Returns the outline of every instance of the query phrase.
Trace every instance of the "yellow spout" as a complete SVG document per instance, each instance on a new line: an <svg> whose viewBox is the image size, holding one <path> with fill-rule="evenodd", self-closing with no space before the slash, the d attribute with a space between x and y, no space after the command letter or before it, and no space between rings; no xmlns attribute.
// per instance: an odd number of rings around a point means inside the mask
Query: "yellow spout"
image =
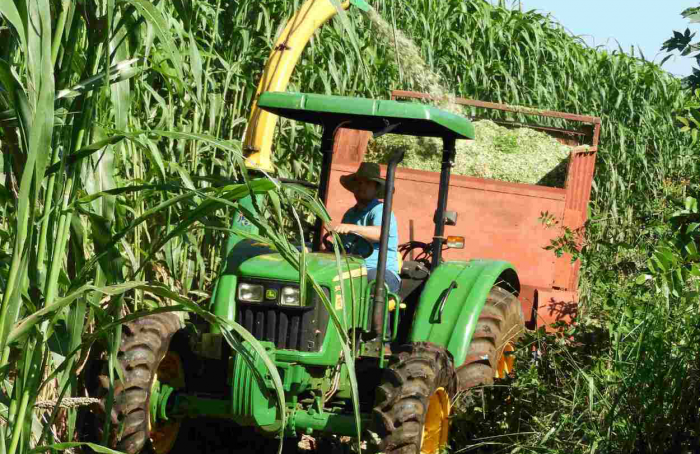
<svg viewBox="0 0 700 454"><path fill-rule="evenodd" d="M272 141L278 117L257 107L257 100L261 93L268 91L285 91L287 87L293 70L301 54L315 31L334 16L337 12L336 6L329 0L307 0L295 15L290 19L275 45L263 72L252 107L243 145L243 149L248 159L248 166L267 171L272 171L271 153ZM340 6L346 11L350 6L350 0L343 2Z"/></svg>

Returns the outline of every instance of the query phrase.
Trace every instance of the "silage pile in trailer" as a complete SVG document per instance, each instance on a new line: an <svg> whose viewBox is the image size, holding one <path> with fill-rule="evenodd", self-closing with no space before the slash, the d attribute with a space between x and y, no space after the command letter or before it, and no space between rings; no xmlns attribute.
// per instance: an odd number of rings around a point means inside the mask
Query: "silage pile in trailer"
<svg viewBox="0 0 700 454"><path fill-rule="evenodd" d="M570 148L559 143L548 135L528 128L510 129L502 127L491 121L485 120L475 122L476 142L458 141L454 174L555 187L564 187ZM393 27L372 8L368 15L375 26L377 34L390 44L386 49L396 60L401 71L421 90L429 93L436 100L443 100L437 107L458 115L463 115L463 108L452 101L454 96L443 86L440 76L423 59L420 48L400 30ZM386 163L394 150L403 147L409 149L401 166L420 170L441 171L441 140L392 135L385 135L369 143L366 161Z"/></svg>
<svg viewBox="0 0 700 454"><path fill-rule="evenodd" d="M488 120L474 121L476 141L457 141L456 159L452 174L494 179L511 182L543 185L553 187L564 187L568 163L571 147L562 144L547 134L528 128L508 129ZM389 157L395 150L404 147L408 150L401 166L419 170L440 171L441 163L441 144L439 140L387 134L369 142L365 160L372 162L386 163Z"/></svg>

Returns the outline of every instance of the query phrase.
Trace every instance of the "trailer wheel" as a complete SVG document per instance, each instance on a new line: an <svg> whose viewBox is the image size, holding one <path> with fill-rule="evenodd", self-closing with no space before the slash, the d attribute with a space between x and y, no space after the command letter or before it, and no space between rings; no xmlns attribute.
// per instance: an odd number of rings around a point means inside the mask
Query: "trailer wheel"
<svg viewBox="0 0 700 454"><path fill-rule="evenodd" d="M513 371L515 343L524 331L524 319L521 305L517 297L510 292L500 287L493 287L489 294L485 305L478 319L477 326L470 345L468 354L464 364L456 369L459 381L459 390L464 391L477 386L492 384L495 378L504 378Z"/></svg>
<svg viewBox="0 0 700 454"><path fill-rule="evenodd" d="M186 356L182 345L175 349L176 344L183 344L183 339L171 340L181 327L180 319L173 313L161 313L143 317L123 325L117 360L122 372L123 381L115 376L113 402L110 417L110 433L108 437L109 445L117 450L132 454L147 450L159 454L165 454L174 450L182 424L176 420L152 423L150 414L151 400L154 382L165 383L174 389L185 388L185 377L182 356ZM91 432L102 438L105 407L109 390L109 377L106 365L98 377L97 396L102 400L98 410L99 417L93 418L96 425Z"/></svg>
<svg viewBox="0 0 700 454"><path fill-rule="evenodd" d="M376 393L375 404L373 412L374 428L380 439L380 450L388 454L436 454L447 445L449 425L450 400L455 396L457 389L457 380L451 356L445 348L426 342L405 344L391 357L389 365L384 371L381 381Z"/></svg>

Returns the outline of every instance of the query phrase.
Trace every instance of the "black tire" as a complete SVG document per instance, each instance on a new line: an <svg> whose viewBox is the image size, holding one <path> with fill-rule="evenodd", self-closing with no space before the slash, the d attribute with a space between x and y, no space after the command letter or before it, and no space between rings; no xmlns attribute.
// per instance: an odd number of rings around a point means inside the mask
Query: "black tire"
<svg viewBox="0 0 700 454"><path fill-rule="evenodd" d="M453 399L457 390L457 380L452 358L445 348L425 342L403 345L391 357L388 367L384 370L380 385L377 389L373 414L374 430L380 438L380 450L387 454L420 454L423 443L423 431L431 398L441 389L445 391L447 399Z"/></svg>
<svg viewBox="0 0 700 454"><path fill-rule="evenodd" d="M108 439L111 447L129 454L136 454L147 448L151 448L149 428L150 409L149 404L151 389L157 369L168 351L172 338L182 326L178 316L173 313L161 313L143 317L123 325L119 350L117 355L118 363L122 370L123 381L117 378L114 383L114 391L113 402L110 414L110 433ZM97 395L102 401L100 407L103 418L109 389L109 376L106 366L98 377ZM98 426L94 432L101 438L102 428L101 418L96 418Z"/></svg>
<svg viewBox="0 0 700 454"><path fill-rule="evenodd" d="M524 331L524 319L521 304L515 295L500 287L493 287L489 294L485 305L479 317L476 329L469 347L469 351L465 363L457 368L457 374L459 381L459 391L465 391L478 386L492 384L497 371L504 357L504 351L510 348L517 341Z"/></svg>

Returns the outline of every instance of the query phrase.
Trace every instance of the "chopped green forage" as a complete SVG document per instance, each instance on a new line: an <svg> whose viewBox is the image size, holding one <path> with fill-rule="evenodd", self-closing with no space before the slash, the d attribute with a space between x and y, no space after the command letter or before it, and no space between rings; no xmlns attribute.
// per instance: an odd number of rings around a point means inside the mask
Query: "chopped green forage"
<svg viewBox="0 0 700 454"><path fill-rule="evenodd" d="M455 165L453 174L495 179L511 182L534 184L555 187L564 187L571 147L560 143L549 135L528 128L510 129L498 125L491 121L484 120L473 123L476 134L476 141L457 141ZM409 150L401 166L413 169L439 172L441 163L441 142L437 140L387 134L369 142L366 160L385 164L390 156L395 150L404 147Z"/></svg>

